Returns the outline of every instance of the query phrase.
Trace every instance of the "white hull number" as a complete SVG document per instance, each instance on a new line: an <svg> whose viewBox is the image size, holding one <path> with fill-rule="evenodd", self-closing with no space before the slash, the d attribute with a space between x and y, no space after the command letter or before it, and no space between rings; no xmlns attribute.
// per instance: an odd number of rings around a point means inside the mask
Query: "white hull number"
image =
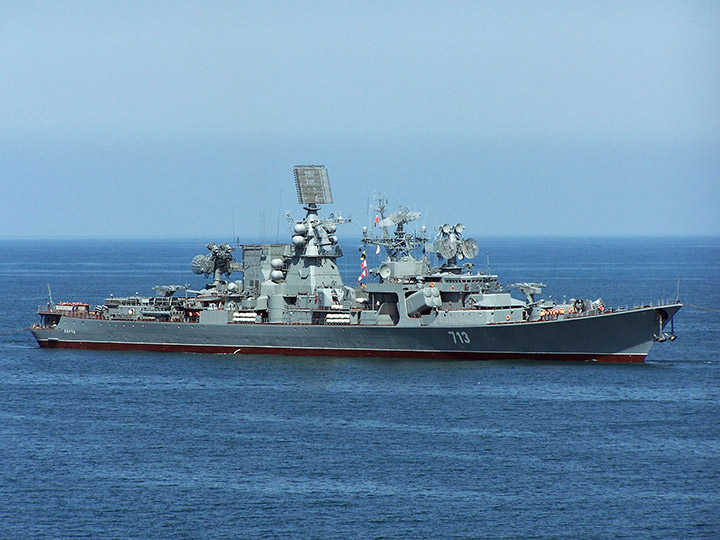
<svg viewBox="0 0 720 540"><path fill-rule="evenodd" d="M470 339L467 333L463 331L447 331L452 336L454 344L465 344L470 343Z"/></svg>

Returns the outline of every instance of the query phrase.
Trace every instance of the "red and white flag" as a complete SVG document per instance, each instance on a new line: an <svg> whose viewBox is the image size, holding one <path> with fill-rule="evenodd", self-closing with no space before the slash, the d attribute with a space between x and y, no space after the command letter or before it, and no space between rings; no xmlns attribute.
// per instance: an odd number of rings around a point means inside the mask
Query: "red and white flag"
<svg viewBox="0 0 720 540"><path fill-rule="evenodd" d="M358 283L360 283L363 278L368 276L367 265L366 257L366 253L367 252L363 251L360 258L361 258L361 273L358 278Z"/></svg>

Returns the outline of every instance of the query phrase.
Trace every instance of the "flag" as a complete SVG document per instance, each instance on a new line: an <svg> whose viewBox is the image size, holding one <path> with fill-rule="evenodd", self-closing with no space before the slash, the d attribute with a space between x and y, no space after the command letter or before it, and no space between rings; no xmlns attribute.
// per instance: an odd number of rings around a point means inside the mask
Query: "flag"
<svg viewBox="0 0 720 540"><path fill-rule="evenodd" d="M367 265L366 256L366 252L363 250L360 257L361 261L361 270L362 270L358 278L358 283L360 283L363 278L368 276Z"/></svg>
<svg viewBox="0 0 720 540"><path fill-rule="evenodd" d="M377 227L378 224L380 219L378 215L376 215L374 222L374 227Z"/></svg>
<svg viewBox="0 0 720 540"><path fill-rule="evenodd" d="M376 252L374 253L379 254L380 252L380 246L379 243L376 247Z"/></svg>

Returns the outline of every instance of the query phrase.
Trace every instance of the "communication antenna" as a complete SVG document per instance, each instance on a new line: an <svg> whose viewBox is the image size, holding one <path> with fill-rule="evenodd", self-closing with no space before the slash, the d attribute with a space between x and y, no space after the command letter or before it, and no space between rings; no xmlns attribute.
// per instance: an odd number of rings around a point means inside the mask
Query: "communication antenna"
<svg viewBox="0 0 720 540"><path fill-rule="evenodd" d="M235 249L225 242L219 245L210 242L206 247L211 253L208 255L196 255L191 262L191 270L196 274L208 276L214 273L214 281L219 281L224 274L229 276L232 272L241 270L241 265L236 263L231 253Z"/></svg>
<svg viewBox="0 0 720 540"><path fill-rule="evenodd" d="M479 250L479 246L476 240L472 238L464 239L460 247L463 254L465 258L471 259L477 256Z"/></svg>
<svg viewBox="0 0 720 540"><path fill-rule="evenodd" d="M451 259L457 255L457 245L451 239L447 238L442 238L438 243L436 248L436 252L446 259Z"/></svg>
<svg viewBox="0 0 720 540"><path fill-rule="evenodd" d="M52 296L50 284L48 283L47 285L49 297L50 304L53 305L54 305L53 299Z"/></svg>
<svg viewBox="0 0 720 540"><path fill-rule="evenodd" d="M487 266L488 274L491 274L490 265L490 260L489 251L486 252Z"/></svg>
<svg viewBox="0 0 720 540"><path fill-rule="evenodd" d="M675 303L679 303L679 299L680 281L680 275L678 275L677 286L676 292Z"/></svg>
<svg viewBox="0 0 720 540"><path fill-rule="evenodd" d="M458 262L464 259L471 259L478 255L479 249L477 241L471 238L462 239L462 234L465 229L464 225L460 223L453 225L446 223L438 227L438 234L433 243L433 250L439 257L447 260L449 265L456 266Z"/></svg>
<svg viewBox="0 0 720 540"><path fill-rule="evenodd" d="M234 211L231 215L232 227L232 236L233 242L237 245L239 244L239 240L236 236L235 227L235 220Z"/></svg>
<svg viewBox="0 0 720 540"><path fill-rule="evenodd" d="M214 268L214 264L211 258L208 256L200 254L194 257L191 262L191 268L194 274L203 274L207 277L212 272Z"/></svg>
<svg viewBox="0 0 720 540"><path fill-rule="evenodd" d="M281 213L282 201L282 190L281 188L279 192L278 203L278 213L276 227L276 245L279 241L280 218Z"/></svg>

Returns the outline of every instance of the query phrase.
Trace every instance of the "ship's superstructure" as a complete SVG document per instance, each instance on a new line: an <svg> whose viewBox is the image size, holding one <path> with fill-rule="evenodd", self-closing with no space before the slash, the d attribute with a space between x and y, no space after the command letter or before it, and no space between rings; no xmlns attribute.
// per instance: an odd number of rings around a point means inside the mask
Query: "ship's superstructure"
<svg viewBox="0 0 720 540"><path fill-rule="evenodd" d="M424 226L419 234L407 231L407 226L421 215L404 208L388 214L386 202L378 198L377 237L363 230L363 245L385 250L385 261L368 272L375 280L350 287L342 281L337 261L343 254L338 242L337 227L350 221L334 215L320 217L321 205L333 202L326 168L312 165L295 167L294 172L299 201L306 215L296 222L288 213L292 234L288 244L244 244L240 263L233 258L234 246L207 244L208 254L195 256L191 264L192 272L213 278L201 291L178 285L156 286L156 296L111 297L94 309L84 303L51 303L39 310L41 322L32 332L42 347L149 350L251 354L327 355L461 359L539 359L556 360L643 361L654 342L675 338L671 319L681 306L678 302L621 310L606 310L601 299L573 299L561 303L540 298L543 283L518 283L505 287L491 273L475 272L469 260L478 255L478 242L464 237L462 224L439 226L432 243ZM434 252L441 264L433 267L427 252ZM512 296L515 289L523 299Z"/></svg>

